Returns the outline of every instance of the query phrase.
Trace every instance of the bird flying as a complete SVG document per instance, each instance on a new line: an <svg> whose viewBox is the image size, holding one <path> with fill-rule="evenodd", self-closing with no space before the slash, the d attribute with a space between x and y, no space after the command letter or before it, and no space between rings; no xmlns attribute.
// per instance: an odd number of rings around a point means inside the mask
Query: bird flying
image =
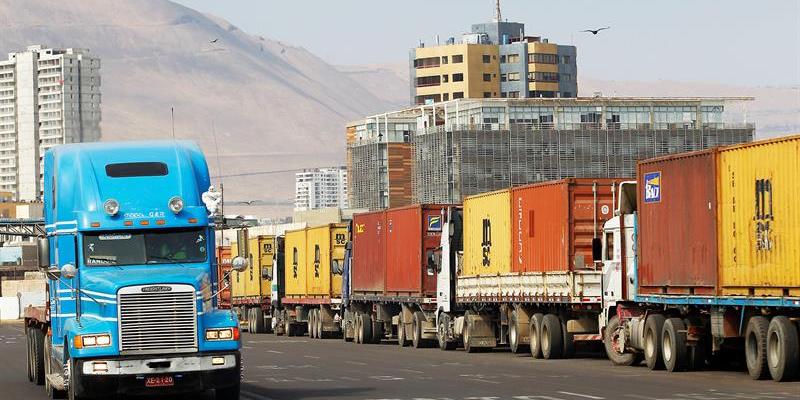
<svg viewBox="0 0 800 400"><path fill-rule="evenodd" d="M239 202L242 204L251 205L254 203L254 200L249 200L247 201L243 201Z"/></svg>
<svg viewBox="0 0 800 400"><path fill-rule="evenodd" d="M213 43L211 44L217 43L217 42L219 39L220 38L216 38L212 40L208 43Z"/></svg>
<svg viewBox="0 0 800 400"><path fill-rule="evenodd" d="M610 27L602 27L604 28L594 29L596 30L589 29L581 31L582 32L589 32L593 34L593 35L597 35L600 31L607 29L610 29Z"/></svg>

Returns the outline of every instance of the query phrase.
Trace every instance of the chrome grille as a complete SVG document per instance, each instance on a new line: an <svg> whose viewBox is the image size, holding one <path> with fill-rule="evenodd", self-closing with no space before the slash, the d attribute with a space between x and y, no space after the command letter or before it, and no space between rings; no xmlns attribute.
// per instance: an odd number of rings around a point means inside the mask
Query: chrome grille
<svg viewBox="0 0 800 400"><path fill-rule="evenodd" d="M187 285L147 285L122 288L118 294L118 309L120 336L120 351L127 354L136 353L141 354L171 352L197 352L197 323L196 296L194 287Z"/></svg>

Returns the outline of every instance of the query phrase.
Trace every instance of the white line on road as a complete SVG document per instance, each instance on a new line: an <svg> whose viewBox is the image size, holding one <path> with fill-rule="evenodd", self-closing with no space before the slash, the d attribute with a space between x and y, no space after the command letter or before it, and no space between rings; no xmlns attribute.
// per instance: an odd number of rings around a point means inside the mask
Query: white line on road
<svg viewBox="0 0 800 400"><path fill-rule="evenodd" d="M367 363L352 361L345 361L345 363L356 365L366 366L367 364Z"/></svg>
<svg viewBox="0 0 800 400"><path fill-rule="evenodd" d="M573 396L591 399L594 400L603 400L606 398L602 397L594 396L590 395L577 393L562 391L558 391L558 393Z"/></svg>
<svg viewBox="0 0 800 400"><path fill-rule="evenodd" d="M274 350L265 350L265 352L276 354L283 354L285 353L280 351Z"/></svg>

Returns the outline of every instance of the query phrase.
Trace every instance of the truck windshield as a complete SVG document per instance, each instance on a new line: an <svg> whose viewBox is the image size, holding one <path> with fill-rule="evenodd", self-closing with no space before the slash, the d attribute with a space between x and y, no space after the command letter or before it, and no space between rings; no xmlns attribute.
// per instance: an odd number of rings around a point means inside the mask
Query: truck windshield
<svg viewBox="0 0 800 400"><path fill-rule="evenodd" d="M207 249L206 234L202 229L185 230L120 232L101 232L84 235L84 261L86 266L114 266L144 264L187 263L204 262L207 258L206 253Z"/></svg>

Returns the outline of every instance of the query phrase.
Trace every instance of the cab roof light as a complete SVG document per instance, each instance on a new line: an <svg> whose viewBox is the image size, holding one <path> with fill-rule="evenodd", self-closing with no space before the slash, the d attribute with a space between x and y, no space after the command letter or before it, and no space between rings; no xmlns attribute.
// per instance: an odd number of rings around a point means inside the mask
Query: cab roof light
<svg viewBox="0 0 800 400"><path fill-rule="evenodd" d="M133 221L129 220L125 220L127 221L124 221L124 225L127 226L131 226L133 225Z"/></svg>
<svg viewBox="0 0 800 400"><path fill-rule="evenodd" d="M140 223L140 225L146 226L149 225L149 220L141 220Z"/></svg>
<svg viewBox="0 0 800 400"><path fill-rule="evenodd" d="M167 222L163 219L158 219L157 221L156 219L156 224L159 225L165 225L166 223Z"/></svg>
<svg viewBox="0 0 800 400"><path fill-rule="evenodd" d="M90 225L91 227L96 228L101 226L102 225L98 222L92 222Z"/></svg>
<svg viewBox="0 0 800 400"><path fill-rule="evenodd" d="M190 223L197 223L198 219L197 221L197 218L189 218L188 221Z"/></svg>

